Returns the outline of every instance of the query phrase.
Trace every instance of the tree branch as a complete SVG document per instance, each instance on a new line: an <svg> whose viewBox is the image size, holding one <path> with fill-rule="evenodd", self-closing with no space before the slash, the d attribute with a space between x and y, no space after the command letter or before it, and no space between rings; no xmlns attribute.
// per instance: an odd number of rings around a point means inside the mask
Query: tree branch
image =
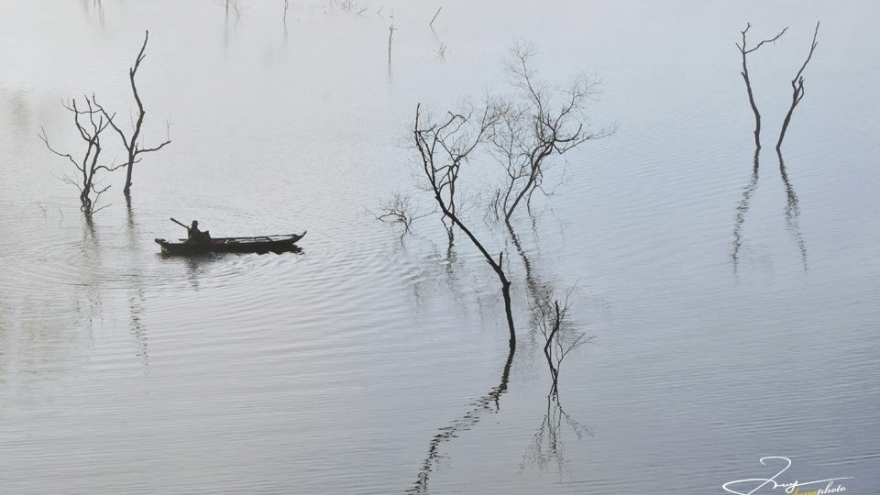
<svg viewBox="0 0 880 495"><path fill-rule="evenodd" d="M787 31L788 27L783 28L775 37L761 41L758 45L750 49L746 49L747 45L746 34L752 26L747 22L747 28L741 32L742 36L742 45L735 43L741 53L742 59L742 69L741 74L746 85L750 105L755 118L755 124L754 137L757 150L761 148L760 140L761 122L761 116L756 104L750 80L747 64L747 55L757 50L766 43L771 43L777 40Z"/></svg>
<svg viewBox="0 0 880 495"><path fill-rule="evenodd" d="M804 71L811 59L815 49L818 44L816 40L820 23L821 22L817 22L809 53L805 61L791 82L793 91L791 104L784 120L776 146L777 153L781 151L781 146L795 108L803 98L805 93L804 86L804 80L802 75Z"/></svg>

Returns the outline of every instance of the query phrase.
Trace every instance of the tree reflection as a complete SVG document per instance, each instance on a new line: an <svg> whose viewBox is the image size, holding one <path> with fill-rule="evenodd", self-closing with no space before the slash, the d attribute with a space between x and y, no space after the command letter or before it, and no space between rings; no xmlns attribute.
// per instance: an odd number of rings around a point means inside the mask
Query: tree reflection
<svg viewBox="0 0 880 495"><path fill-rule="evenodd" d="M798 248L804 273L808 270L807 253L806 243L800 229L800 210L798 196L788 176L781 151L777 151L780 176L782 180L786 196L785 217L787 228L791 234ZM755 149L752 173L749 182L743 189L742 197L736 209L731 257L734 275L738 277L738 272L740 260L740 254L744 241L743 231L746 215L750 207L750 202L759 184L759 149Z"/></svg>
<svg viewBox="0 0 880 495"><path fill-rule="evenodd" d="M83 220L81 241L80 246L81 263L77 263L81 272L77 274L74 290L76 294L74 300L75 306L74 319L78 327L82 326L90 335L96 320L102 318L102 309L103 303L101 287L104 276L101 260L102 253L98 233L90 215L84 215ZM84 299L79 298L79 293L84 293Z"/></svg>
<svg viewBox="0 0 880 495"><path fill-rule="evenodd" d="M752 196L757 188L759 176L759 158L760 148L755 149L752 174L748 184L743 190L742 198L739 203L736 209L735 221L733 235L734 237L732 255L731 253L734 275L738 275L739 259L739 255L743 240L742 230L744 225L746 215L749 209Z"/></svg>
<svg viewBox="0 0 880 495"><path fill-rule="evenodd" d="M585 336L564 327L565 311L553 297L553 287L535 277L532 265L511 223L518 206L526 211L534 224L531 199L535 191L550 195L543 187L550 159L567 152L590 140L610 135L614 129L589 130L587 106L596 84L586 75L576 76L568 86L552 86L539 81L531 63L535 48L526 42L513 48L505 69L511 77L512 96L486 96L482 102L463 101L456 110L434 119L418 103L412 130L420 178L418 187L431 195L447 234L446 265L448 278L452 279L455 261L455 232L462 233L497 275L501 288L509 334L509 354L500 385L474 403L472 409L434 436L418 478L409 493L425 493L439 459L441 445L476 425L486 410L498 411L500 395L506 391L508 376L517 340L513 314L512 278L507 277L513 265L508 254L509 242L513 243L523 263L528 304L532 311L532 336L543 335L542 347L551 372L553 401L558 404L556 393L560 365L566 354L588 340ZM491 188L473 196L469 180L462 180L462 166L489 158L502 164ZM505 222L509 235L504 235L505 249L488 249L481 238L498 238L492 230L481 230L473 212L475 205ZM376 219L403 226L402 240L416 217L409 211L409 204L398 196L394 202L383 206L383 213ZM486 191L493 196L487 204L479 204ZM560 409L556 416L567 417ZM553 321L548 322L552 310Z"/></svg>
<svg viewBox="0 0 880 495"><path fill-rule="evenodd" d="M549 367L557 372L563 356L581 344L590 341L581 333L571 330L568 320L558 313L551 314L549 308L559 309L559 303L554 298L554 289L552 284L541 280L535 271L534 266L513 227L507 223L508 233L525 269L525 283L530 301L532 337L544 336L545 355L547 345L561 346L558 354L554 354ZM411 494L424 494L429 492L429 484L431 476L444 456L441 451L444 444L459 436L463 432L470 430L489 412L496 413L500 412L500 398L506 391L515 348L511 347L502 372L500 383L486 394L474 402L464 414L442 429L431 439L426 457L422 464L417 480L407 492ZM545 470L552 464L559 466L560 474L569 470L565 460L563 439L569 427L579 440L589 433L588 429L566 413L562 407L559 398L557 375L553 372L551 388L547 398L547 409L540 426L534 436L534 441L529 449L522 466L532 463ZM550 330L555 325L557 336L551 336ZM450 255L446 255L449 261L455 259ZM452 261L447 268L451 270Z"/></svg>
<svg viewBox="0 0 880 495"><path fill-rule="evenodd" d="M801 232L799 223L800 217L800 209L797 195L788 177L781 151L777 151L780 173L782 180L786 190L787 202L785 210L786 223L789 231L792 235L797 245L800 252L803 271L806 272L808 268L807 261L807 250L805 241Z"/></svg>
<svg viewBox="0 0 880 495"><path fill-rule="evenodd" d="M443 444L457 438L460 433L470 430L482 419L483 414L489 412L496 413L500 412L500 398L507 390L509 376L514 354L515 347L511 347L501 375L500 383L483 396L474 402L468 411L449 425L440 429L430 442L427 455L422 464L417 480L406 493L413 494L424 494L428 493L429 482L431 474L436 470L437 465L442 457L440 449Z"/></svg>
<svg viewBox="0 0 880 495"><path fill-rule="evenodd" d="M145 307L145 288L141 280L140 263L135 259L131 265L136 271L132 274L130 292L128 300L130 320L130 333L137 348L137 353L143 365L149 365L148 342L146 329L141 317ZM126 195L127 222L128 248L135 258L139 259L139 248L136 224L130 195Z"/></svg>
<svg viewBox="0 0 880 495"><path fill-rule="evenodd" d="M781 30L775 37L762 40L752 48L747 48L747 33L752 26L748 22L746 29L741 31L742 43L735 43L742 55L742 69L741 74L745 83L750 105L755 117L755 128L754 135L756 148L755 153L753 171L749 184L744 188L742 198L738 206L735 219L733 247L731 255L734 275L738 277L739 255L743 243L742 230L752 196L757 188L759 173L759 154L761 147L759 135L761 130L761 116L755 101L747 64L747 55L759 49L766 43L773 43L787 32L788 27ZM818 44L816 40L820 23L817 22L808 56L791 82L792 92L792 100L788 111L784 118L776 146L779 163L780 175L786 190L787 202L785 210L785 217L788 230L792 234L800 252L804 272L807 272L807 254L806 245L799 228L799 217L800 213L797 196L787 175L781 151L781 147L794 111L804 96L804 79L803 74Z"/></svg>
<svg viewBox="0 0 880 495"><path fill-rule="evenodd" d="M224 56L228 57L229 53L230 35L230 20L234 20L234 29L237 30L241 20L241 8L238 0L223 0L219 2L224 6L224 26L222 40Z"/></svg>
<svg viewBox="0 0 880 495"><path fill-rule="evenodd" d="M526 286L530 302L530 327L532 336L536 338L539 334L543 340L543 353L546 359L552 380L551 394L558 394L557 386L563 360L569 353L584 344L591 342L593 337L587 337L585 333L577 331L573 328L567 317L569 306L568 298L574 289L570 290L562 304L555 296L555 290L552 284L540 281L535 274L530 260L522 246L518 236L509 222L506 222L510 237L516 249L522 260L525 271Z"/></svg>
<svg viewBox="0 0 880 495"><path fill-rule="evenodd" d="M566 427L571 429L578 440L582 440L586 435L592 435L588 428L574 419L565 412L561 405L558 394L553 386L547 397L547 408L543 421L534 434L532 443L524 458L521 469L531 464L542 470L547 470L554 464L560 476L570 473L570 466L565 457L565 438Z"/></svg>
<svg viewBox="0 0 880 495"><path fill-rule="evenodd" d="M97 19L100 26L105 28L105 19L104 8L101 0L79 0L86 18L90 18L93 16Z"/></svg>

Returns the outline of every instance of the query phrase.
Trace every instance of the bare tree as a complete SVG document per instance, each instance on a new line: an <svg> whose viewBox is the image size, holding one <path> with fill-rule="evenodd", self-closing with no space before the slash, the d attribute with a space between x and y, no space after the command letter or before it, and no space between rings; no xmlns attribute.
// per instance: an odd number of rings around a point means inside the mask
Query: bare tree
<svg viewBox="0 0 880 495"><path fill-rule="evenodd" d="M437 11L432 18L428 26L432 28L434 22L442 9L442 5L441 7L439 7Z"/></svg>
<svg viewBox="0 0 880 495"><path fill-rule="evenodd" d="M776 147L777 152L780 152L781 146L783 141L795 107L800 103L804 96L804 84L803 73L807 65L810 61L814 51L818 44L816 40L820 23L817 22L810 50L808 56L791 83L793 91L791 104L784 120Z"/></svg>
<svg viewBox="0 0 880 495"><path fill-rule="evenodd" d="M457 113L449 112L444 120L437 122L423 122L420 103L416 108L413 136L419 155L427 187L432 193L443 216L468 237L497 275L502 286L502 291L509 331L509 344L511 349L515 348L516 338L511 306L510 285L503 268L504 252L500 253L497 260L493 257L457 214L457 201L459 194L457 187L462 164L466 162L489 130L498 120L497 108L490 106L477 110L470 106Z"/></svg>
<svg viewBox="0 0 880 495"><path fill-rule="evenodd" d="M504 273L502 253L495 259L462 220L459 210L459 181L462 165L486 151L503 165L506 175L503 187L496 190L491 202L496 213L503 216L511 232L510 219L519 205L529 205L534 191L542 189L548 157L562 155L587 141L610 135L614 129L590 130L586 117L586 105L595 92L596 83L586 76L577 76L568 87L550 87L539 82L531 65L535 50L532 44L520 44L513 48L506 66L515 92L513 96L501 98L488 95L478 107L468 102L457 112L448 112L444 120L432 121L421 116L421 105L417 106L413 133L428 191L435 197L452 243L452 227L461 230L479 250L501 281L510 332L510 344L515 346L515 331L510 306L509 282Z"/></svg>
<svg viewBox="0 0 880 495"><path fill-rule="evenodd" d="M75 126L81 138L86 144L86 149L81 158L76 160L70 153L59 152L50 145L45 129L41 128L40 138L51 152L57 155L68 159L79 172L79 178L75 179L64 175L63 180L77 187L80 192L81 209L88 217L105 207L97 207L98 198L111 186L99 186L96 182L96 176L101 169L110 172L122 166L109 166L101 164L99 160L102 150L101 134L110 124L110 119L105 117L97 108L93 98L84 97L86 109L81 110L77 105L76 98L62 105L73 113Z"/></svg>
<svg viewBox="0 0 880 495"><path fill-rule="evenodd" d="M391 201L380 205L382 213L378 215L368 210L376 219L382 222L392 224L397 224L401 226L401 241L406 234L411 233L412 224L414 221L429 215L431 213L416 214L417 209L411 205L411 196L400 193L395 193Z"/></svg>
<svg viewBox="0 0 880 495"><path fill-rule="evenodd" d="M566 327L567 322L566 318L569 307L567 301L561 306L559 300L554 300L552 307L537 300L533 311L539 315L539 329L545 340L543 350L552 377L551 395L556 396L558 392L558 380L562 362L571 351L592 340L592 337L587 337L585 333L575 331Z"/></svg>
<svg viewBox="0 0 880 495"><path fill-rule="evenodd" d="M787 31L788 27L784 28L773 38L763 40L754 47L749 49L747 46L746 36L751 26L748 22L746 29L742 31L742 45L735 43L741 53L742 59L742 69L741 73L746 85L750 104L755 117L755 127L754 136L757 149L761 148L760 140L761 120L761 116L754 99L753 91L751 85L747 64L747 55L757 50L766 43L772 43L777 40Z"/></svg>
<svg viewBox="0 0 880 495"><path fill-rule="evenodd" d="M592 131L587 123L586 106L596 92L597 83L585 75L578 75L566 87L551 87L538 81L534 70L531 65L536 52L533 43L515 44L505 65L516 93L514 97L491 101L486 104L498 107L499 120L489 135L492 155L505 167L507 175L505 186L496 193L496 205L501 208L505 221L509 222L518 205L524 203L529 207L533 193L542 187L547 158L553 155L562 155L590 140L610 136L614 131L612 127Z"/></svg>
<svg viewBox="0 0 880 495"><path fill-rule="evenodd" d="M127 198L130 194L132 180L133 166L140 161L139 155L159 150L171 142L169 137L162 143L154 147L144 147L140 141L142 127L146 113L136 85L135 77L138 69L145 56L145 50L149 36L149 31L146 31L144 41L133 66L129 71L129 78L132 91L138 110L136 119L132 123L133 128L131 134L127 135L116 123L113 116L109 115L107 111L93 100L95 106L104 116L119 136L127 153L127 162L121 166L126 167L126 179L123 191Z"/></svg>
<svg viewBox="0 0 880 495"><path fill-rule="evenodd" d="M331 7L335 7L339 8L344 11L350 12L354 12L358 15L361 15L368 10L369 10L369 6L367 2L360 0L335 0L330 2Z"/></svg>

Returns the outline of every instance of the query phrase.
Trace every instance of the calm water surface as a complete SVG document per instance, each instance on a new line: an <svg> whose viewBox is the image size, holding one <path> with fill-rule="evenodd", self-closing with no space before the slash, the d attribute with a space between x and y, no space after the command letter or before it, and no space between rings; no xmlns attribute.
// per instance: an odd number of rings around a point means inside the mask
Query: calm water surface
<svg viewBox="0 0 880 495"><path fill-rule="evenodd" d="M693 494L724 493L724 482L769 477L785 466L758 458L783 455L793 462L778 483L839 478L848 493L875 493L880 483L880 308L878 123L877 8L864 2L663 2L445 2L290 2L285 23L282 2L173 2L63 1L27 3L0 0L0 309L0 492L14 494L77 493L505 493L614 494L659 491ZM464 96L506 91L501 61L510 44L524 38L536 42L540 77L559 82L577 72L594 73L604 84L591 114L595 125L618 124L617 134L558 159L549 177L564 184L517 223L523 254L474 208L471 219L493 251L508 251L520 345L508 367L507 331L495 276L461 235L450 253L437 216L417 220L409 237L372 217L396 193L410 194L418 212L431 212L431 199L414 187L414 160L406 142L417 102L442 115ZM122 198L122 174L105 175L104 208L89 225L78 210L75 188L59 179L73 170L37 139L41 126L60 150L79 145L61 100L93 92L122 116L132 107L126 77L147 28L151 38L137 80L147 110L146 143L172 138L172 144L137 164L130 208ZM308 231L301 254L162 258L152 239L183 234L170 217L198 220L216 236ZM596 338L566 358L556 402L526 302L526 278L570 301L573 327ZM787 35L750 56L750 68L766 131L756 173L750 113L734 44L749 21L756 41L790 25ZM806 72L806 97L797 109L780 158L771 147L791 97L790 80L804 60L816 20L822 20L817 51Z"/></svg>

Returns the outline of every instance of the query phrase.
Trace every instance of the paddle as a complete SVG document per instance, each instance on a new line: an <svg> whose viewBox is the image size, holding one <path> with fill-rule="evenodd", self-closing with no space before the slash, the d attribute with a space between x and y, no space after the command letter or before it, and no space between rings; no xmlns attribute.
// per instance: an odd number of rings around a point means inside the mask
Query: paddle
<svg viewBox="0 0 880 495"><path fill-rule="evenodd" d="M173 218L170 218L170 220L187 229L188 232L190 227L177 220Z"/></svg>

